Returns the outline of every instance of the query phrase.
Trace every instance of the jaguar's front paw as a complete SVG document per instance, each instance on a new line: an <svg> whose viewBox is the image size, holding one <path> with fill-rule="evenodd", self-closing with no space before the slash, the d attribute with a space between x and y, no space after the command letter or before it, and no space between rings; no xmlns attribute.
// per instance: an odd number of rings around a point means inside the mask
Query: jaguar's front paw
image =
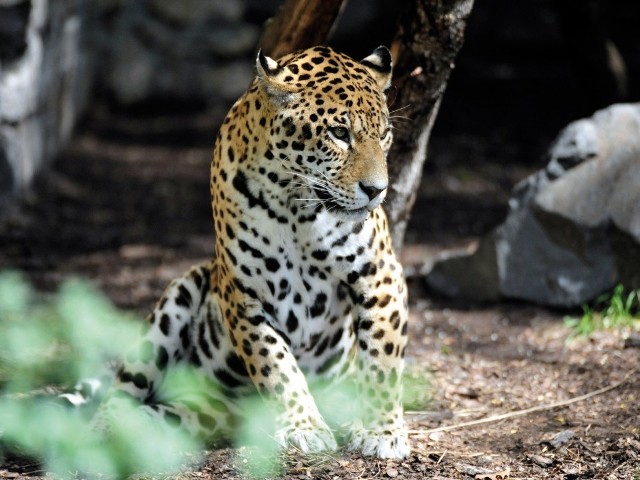
<svg viewBox="0 0 640 480"><path fill-rule="evenodd" d="M337 444L333 434L329 428L325 427L304 429L295 427L282 428L277 431L275 435L276 440L284 449L292 446L304 453L315 453L325 451L333 451L337 449Z"/></svg>
<svg viewBox="0 0 640 480"><path fill-rule="evenodd" d="M361 452L364 456L373 456L386 459L400 459L408 457L410 453L407 434L405 430L400 428L396 429L380 431L369 430L361 426L354 426L349 435L348 450Z"/></svg>

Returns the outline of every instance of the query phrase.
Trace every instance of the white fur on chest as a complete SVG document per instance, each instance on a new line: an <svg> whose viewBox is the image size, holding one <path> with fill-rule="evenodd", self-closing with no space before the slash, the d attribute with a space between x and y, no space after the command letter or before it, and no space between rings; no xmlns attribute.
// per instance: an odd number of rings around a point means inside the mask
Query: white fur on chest
<svg viewBox="0 0 640 480"><path fill-rule="evenodd" d="M251 225L255 225L254 231L238 232L235 244L240 265L237 273L243 284L255 291L258 297L252 309L267 310L269 322L290 340L292 350L301 366L315 370L339 351L346 357L353 343L352 324L353 301L345 282L346 271L341 263L334 261L335 251L346 257L351 251L355 256L360 249L359 236L353 233L355 224L341 221L327 212L321 212L314 221L296 225L295 231L288 225L283 225L263 211L251 212ZM250 249L241 250L240 245L248 244L257 249L255 232L269 240L268 244L260 243L259 253ZM276 271L269 271L266 265L277 265Z"/></svg>

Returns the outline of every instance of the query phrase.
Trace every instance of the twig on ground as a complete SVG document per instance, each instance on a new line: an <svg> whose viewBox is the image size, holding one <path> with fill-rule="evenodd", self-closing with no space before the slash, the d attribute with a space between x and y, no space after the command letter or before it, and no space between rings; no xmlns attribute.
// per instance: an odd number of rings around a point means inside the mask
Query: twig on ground
<svg viewBox="0 0 640 480"><path fill-rule="evenodd" d="M458 429L488 423L499 421L536 412L547 410L572 404L600 395L620 387L626 383L632 375L636 374L638 370L632 370L626 374L624 378L618 382L603 388L570 399L537 406L522 410L515 411L462 423L434 428L435 429L423 429L409 430L408 434L415 435L428 435L433 433Z"/></svg>

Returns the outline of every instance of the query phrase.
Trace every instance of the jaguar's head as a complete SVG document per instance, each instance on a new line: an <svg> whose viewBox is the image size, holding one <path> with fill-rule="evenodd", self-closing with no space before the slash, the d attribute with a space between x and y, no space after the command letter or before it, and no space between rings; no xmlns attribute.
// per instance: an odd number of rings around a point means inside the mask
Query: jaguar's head
<svg viewBox="0 0 640 480"><path fill-rule="evenodd" d="M388 183L386 156L392 141L392 134L385 94L390 85L392 65L390 51L385 47L379 47L369 56L358 62L327 47L316 47L311 49L295 53L276 61L259 52L256 63L258 86L271 107L272 115L269 121L269 155L282 164L282 171L294 178L292 184L305 187L297 190L302 197L298 199L303 207L306 200L309 207L324 208L343 218L363 219L384 200Z"/></svg>

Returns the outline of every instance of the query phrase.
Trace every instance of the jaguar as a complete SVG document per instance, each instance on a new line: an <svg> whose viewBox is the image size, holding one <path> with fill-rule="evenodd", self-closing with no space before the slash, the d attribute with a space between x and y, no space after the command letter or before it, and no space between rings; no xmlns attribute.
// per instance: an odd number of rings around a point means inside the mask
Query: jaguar
<svg viewBox="0 0 640 480"><path fill-rule="evenodd" d="M379 47L359 62L324 45L272 59L260 51L256 57L256 77L244 95L232 106L217 135L211 166L210 185L215 233L215 251L212 261L195 267L169 285L149 317L144 334L118 370L113 385L93 420L98 429L117 421L122 402L137 401L137 408L152 420L180 428L203 441L232 437L245 412L240 399L253 393L275 410L275 440L284 447L293 446L305 453L337 449L336 436L315 400L309 385L319 378L331 384L349 379L355 386L357 408L345 435L347 449L382 458L404 458L410 453L401 400L408 314L407 291L402 268L393 250L387 218L382 206L389 184L386 159L393 137L386 95L391 85L392 61L388 48ZM197 372L202 385L170 396L161 394L168 371L185 365Z"/></svg>

